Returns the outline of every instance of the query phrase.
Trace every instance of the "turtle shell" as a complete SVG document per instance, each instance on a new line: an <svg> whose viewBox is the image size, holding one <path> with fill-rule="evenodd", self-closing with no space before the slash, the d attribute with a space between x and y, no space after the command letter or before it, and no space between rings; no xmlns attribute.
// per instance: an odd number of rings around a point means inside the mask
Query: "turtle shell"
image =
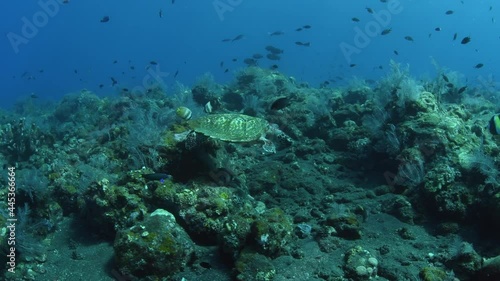
<svg viewBox="0 0 500 281"><path fill-rule="evenodd" d="M259 140L267 132L269 125L267 121L263 119L241 114L214 114L208 115L187 122L194 131L219 140L234 142L249 142Z"/></svg>

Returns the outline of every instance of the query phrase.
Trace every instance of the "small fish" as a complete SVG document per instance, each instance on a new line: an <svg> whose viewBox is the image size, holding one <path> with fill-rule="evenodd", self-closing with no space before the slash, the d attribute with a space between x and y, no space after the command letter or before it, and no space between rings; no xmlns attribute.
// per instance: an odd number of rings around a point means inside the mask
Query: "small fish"
<svg viewBox="0 0 500 281"><path fill-rule="evenodd" d="M242 61L249 66L257 66L257 60L252 58L246 58Z"/></svg>
<svg viewBox="0 0 500 281"><path fill-rule="evenodd" d="M373 14L374 12L372 8L367 7L366 9L368 13Z"/></svg>
<svg viewBox="0 0 500 281"><path fill-rule="evenodd" d="M453 88L454 87L453 83L448 83L445 85L449 88Z"/></svg>
<svg viewBox="0 0 500 281"><path fill-rule="evenodd" d="M265 47L266 50L273 54L279 54L283 53L283 50L279 48L269 45Z"/></svg>
<svg viewBox="0 0 500 281"><path fill-rule="evenodd" d="M412 42L415 40L410 36L405 36L404 39L408 41Z"/></svg>
<svg viewBox="0 0 500 281"><path fill-rule="evenodd" d="M311 27L311 25L304 25L303 28L306 29L310 29Z"/></svg>
<svg viewBox="0 0 500 281"><path fill-rule="evenodd" d="M256 53L252 55L252 58L256 59L260 59L264 56L262 54Z"/></svg>
<svg viewBox="0 0 500 281"><path fill-rule="evenodd" d="M449 10L444 13L447 15L451 15L455 12L453 10Z"/></svg>
<svg viewBox="0 0 500 281"><path fill-rule="evenodd" d="M266 57L270 60L280 60L281 58L280 56L274 53L269 53L271 54L267 54Z"/></svg>
<svg viewBox="0 0 500 281"><path fill-rule="evenodd" d="M499 135L500 133L500 116L499 114L495 114L490 120L488 124L488 128L490 133L494 135Z"/></svg>
<svg viewBox="0 0 500 281"><path fill-rule="evenodd" d="M455 33L453 37L453 41L455 41L457 39L457 35L459 34Z"/></svg>
<svg viewBox="0 0 500 281"><path fill-rule="evenodd" d="M268 34L271 36L277 36L282 35L285 33L281 31L276 31Z"/></svg>
<svg viewBox="0 0 500 281"><path fill-rule="evenodd" d="M474 68L479 69L483 67L485 65L483 63L479 63L475 65Z"/></svg>
<svg viewBox="0 0 500 281"><path fill-rule="evenodd" d="M163 12L161 8L159 11L159 17L162 18L163 16Z"/></svg>
<svg viewBox="0 0 500 281"><path fill-rule="evenodd" d="M398 51L396 50L393 51L395 55L399 55Z"/></svg>
<svg viewBox="0 0 500 281"><path fill-rule="evenodd" d="M176 78L179 72L179 70L177 70L174 74L174 78Z"/></svg>
<svg viewBox="0 0 500 281"><path fill-rule="evenodd" d="M78 70L75 69L74 72L76 74L78 74Z"/></svg>
<svg viewBox="0 0 500 281"><path fill-rule="evenodd" d="M118 63L118 61L116 60L114 60L113 63L114 64Z"/></svg>
<svg viewBox="0 0 500 281"><path fill-rule="evenodd" d="M296 45L309 47L310 46L310 42L304 42L296 41L295 43Z"/></svg>
<svg viewBox="0 0 500 281"><path fill-rule="evenodd" d="M233 58L232 61L235 62L239 59L236 58Z"/></svg>
<svg viewBox="0 0 500 281"><path fill-rule="evenodd" d="M30 95L30 99L31 98L35 99L39 97L34 93L31 93Z"/></svg>
<svg viewBox="0 0 500 281"><path fill-rule="evenodd" d="M112 86L116 85L118 83L116 79L114 77L110 77L110 78L112 81Z"/></svg>
<svg viewBox="0 0 500 281"><path fill-rule="evenodd" d="M159 181L172 178L172 176L168 174L164 173L152 173L148 174L143 174L142 177L148 180L159 180Z"/></svg>
<svg viewBox="0 0 500 281"><path fill-rule="evenodd" d="M360 20L358 18L354 17L351 19L353 22L360 22Z"/></svg>
<svg viewBox="0 0 500 281"><path fill-rule="evenodd" d="M470 42L471 40L471 38L467 36L468 37L464 37L461 41L461 44L466 44Z"/></svg>
<svg viewBox="0 0 500 281"><path fill-rule="evenodd" d="M151 65L155 65L159 64L155 61L153 60L149 62Z"/></svg>
<svg viewBox="0 0 500 281"><path fill-rule="evenodd" d="M356 64L350 64L349 67L351 67L351 68L356 66Z"/></svg>
<svg viewBox="0 0 500 281"><path fill-rule="evenodd" d="M103 23L109 22L110 18L109 16L105 16L101 18L100 22Z"/></svg>
<svg viewBox="0 0 500 281"><path fill-rule="evenodd" d="M101 89L105 86L103 84L99 84L99 88Z"/></svg>
<svg viewBox="0 0 500 281"><path fill-rule="evenodd" d="M220 41L224 42L229 42L233 39L227 38Z"/></svg>
<svg viewBox="0 0 500 281"><path fill-rule="evenodd" d="M224 63L224 61L221 61L219 65L221 68L223 67Z"/></svg>
<svg viewBox="0 0 500 281"><path fill-rule="evenodd" d="M244 36L245 35L242 34L238 35L231 40L231 42L237 41L242 39Z"/></svg>
<svg viewBox="0 0 500 281"><path fill-rule="evenodd" d="M224 71L224 73L227 73L229 70L227 67Z"/></svg>
<svg viewBox="0 0 500 281"><path fill-rule="evenodd" d="M448 77L444 74L442 74L442 77L444 81L448 83L449 81Z"/></svg>
<svg viewBox="0 0 500 281"><path fill-rule="evenodd" d="M192 116L192 112L189 108L182 106L181 106L176 109L176 115L184 120L189 120Z"/></svg>
<svg viewBox="0 0 500 281"><path fill-rule="evenodd" d="M171 3L174 4L175 4L175 0L172 0Z"/></svg>
<svg viewBox="0 0 500 281"><path fill-rule="evenodd" d="M290 101L288 97L279 97L273 102L272 103L270 107L271 110L279 110L284 108L288 106Z"/></svg>
<svg viewBox="0 0 500 281"><path fill-rule="evenodd" d="M278 69L279 66L275 64L274 64L270 66L270 69L274 70Z"/></svg>
<svg viewBox="0 0 500 281"><path fill-rule="evenodd" d="M464 92L467 88L467 86L462 86L464 87L459 88L457 92L457 94L460 94Z"/></svg>
<svg viewBox="0 0 500 281"><path fill-rule="evenodd" d="M298 28L294 31L302 31L304 29L300 28Z"/></svg>
<svg viewBox="0 0 500 281"><path fill-rule="evenodd" d="M435 30L435 31L439 31L438 32L442 30L440 27L436 27Z"/></svg>
<svg viewBox="0 0 500 281"><path fill-rule="evenodd" d="M387 28L389 29L384 29L381 33L381 35L385 35L389 34L392 30L392 28Z"/></svg>
<svg viewBox="0 0 500 281"><path fill-rule="evenodd" d="M132 70L135 70L135 66L130 66L128 67Z"/></svg>

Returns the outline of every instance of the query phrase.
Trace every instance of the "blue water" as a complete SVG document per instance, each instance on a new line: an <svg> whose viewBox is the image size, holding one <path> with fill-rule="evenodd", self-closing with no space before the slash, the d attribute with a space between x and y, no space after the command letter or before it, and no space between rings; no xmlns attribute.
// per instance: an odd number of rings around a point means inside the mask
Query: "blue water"
<svg viewBox="0 0 500 281"><path fill-rule="evenodd" d="M0 4L1 27L3 36L0 42L1 69L0 84L1 105L5 107L33 93L42 99L56 100L65 94L86 88L102 96L118 94L121 88L141 90L154 81L169 91L177 81L189 86L201 75L209 71L218 83L226 83L232 80L234 72L245 67L243 60L255 53L267 54L263 47L269 44L285 50L280 61L260 60L259 66L268 67L277 63L281 72L315 86L326 80L333 79L338 85L355 76L373 80L386 74L390 60L410 65L414 77L432 77L436 73L432 58L442 67L461 73L465 83L476 84L482 80L494 80L498 75L500 35L499 21L500 6L491 1L454 0L440 1L391 1L384 3L378 1L286 0L221 0L199 1L186 0L144 1L131 0L111 1L93 0L81 1L71 0L66 4L58 0L4 1ZM373 31L363 46L350 56L344 55L340 46L344 43L356 47L355 40L360 30L365 33ZM244 38L234 42L221 42L226 38L233 38L242 33ZM390 16L386 21L377 20L376 16L389 12ZM310 47L296 46L295 41L310 42ZM471 42L464 45L459 42L466 36L471 36ZM391 27L392 33L382 36L380 31ZM304 25L312 26L299 32L294 30ZM274 31L285 32L280 36L269 36ZM413 36L414 42L405 41L404 36ZM112 86L111 77L115 77L119 84ZM109 22L101 23L103 16L109 16ZM478 69L473 67L482 62L485 67ZM147 67L152 59L159 64ZM453 15L445 15L446 10L454 10ZM361 22L352 22L351 17L358 17ZM375 14L368 13L366 7L372 8ZM451 40L456 32L458 40Z"/></svg>

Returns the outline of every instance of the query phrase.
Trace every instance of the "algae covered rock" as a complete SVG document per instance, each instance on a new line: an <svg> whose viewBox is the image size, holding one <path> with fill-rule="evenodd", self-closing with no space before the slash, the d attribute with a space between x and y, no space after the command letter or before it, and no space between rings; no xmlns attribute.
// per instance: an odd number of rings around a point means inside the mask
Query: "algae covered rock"
<svg viewBox="0 0 500 281"><path fill-rule="evenodd" d="M194 254L194 244L184 229L177 224L173 215L167 211L162 209L157 209L141 222L127 229L122 230L118 232L114 244L117 265L121 272L125 273L129 273L136 276L151 276L155 278L170 276L183 269Z"/></svg>

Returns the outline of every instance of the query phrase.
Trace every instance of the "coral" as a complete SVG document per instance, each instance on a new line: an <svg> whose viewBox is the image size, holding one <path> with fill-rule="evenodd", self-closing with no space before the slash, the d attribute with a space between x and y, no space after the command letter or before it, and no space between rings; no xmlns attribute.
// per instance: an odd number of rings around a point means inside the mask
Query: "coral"
<svg viewBox="0 0 500 281"><path fill-rule="evenodd" d="M192 257L194 253L194 244L187 233L177 224L173 215L167 211L162 209L157 209L142 221L129 228L118 231L114 244L117 265L120 271L143 277L148 276L157 278L170 276L183 269Z"/></svg>

